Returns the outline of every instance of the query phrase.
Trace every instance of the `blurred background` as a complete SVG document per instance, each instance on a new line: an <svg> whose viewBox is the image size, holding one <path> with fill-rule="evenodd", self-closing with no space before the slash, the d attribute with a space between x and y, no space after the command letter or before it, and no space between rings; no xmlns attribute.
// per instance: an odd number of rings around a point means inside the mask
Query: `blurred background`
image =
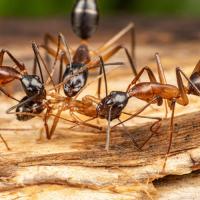
<svg viewBox="0 0 200 200"><path fill-rule="evenodd" d="M99 5L102 13L109 15L122 14L124 13L129 14L140 15L163 16L177 16L200 17L200 1L198 0L138 0L128 0L124 1L120 0L99 0ZM53 16L61 16L65 15L70 11L73 4L74 0L15 0L0 0L0 16L21 16L19 17L27 16L32 17Z"/></svg>

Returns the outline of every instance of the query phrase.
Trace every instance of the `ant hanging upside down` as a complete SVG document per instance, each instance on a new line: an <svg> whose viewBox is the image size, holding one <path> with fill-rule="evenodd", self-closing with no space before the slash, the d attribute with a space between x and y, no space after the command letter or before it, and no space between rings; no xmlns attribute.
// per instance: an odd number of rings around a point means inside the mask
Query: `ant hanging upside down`
<svg viewBox="0 0 200 200"><path fill-rule="evenodd" d="M124 50L134 74L137 75L135 64L135 55L134 51L135 45L135 41L134 24L132 23L127 26L101 47L94 51L89 50L88 46L86 41L94 34L98 25L99 19L99 12L97 4L97 0L77 0L74 6L71 16L71 21L73 30L76 35L82 39L81 45L75 51L67 47L64 36L61 34L58 35L58 40L49 34L45 35L45 44L41 46L51 55L60 60L59 83L67 79L76 72L81 69L87 64L88 68L85 68L78 76L74 76L64 83L64 92L66 96L70 97L74 97L85 85L87 81L88 74L88 70L99 66L99 58L97 61L91 60L92 57L101 55L104 63L120 50ZM130 54L126 48L120 45L116 46L112 48L115 43L123 36L130 32L131 34L131 43L132 54ZM100 88L101 83L99 80L98 85L98 89L97 91L99 99L100 97ZM57 51L50 47L50 42L57 46ZM63 64L65 64L66 68L63 75ZM34 74L36 73L36 69L34 66ZM71 60L71 55L74 57ZM100 73L102 73L101 68L100 69ZM59 53L61 49L61 53Z"/></svg>

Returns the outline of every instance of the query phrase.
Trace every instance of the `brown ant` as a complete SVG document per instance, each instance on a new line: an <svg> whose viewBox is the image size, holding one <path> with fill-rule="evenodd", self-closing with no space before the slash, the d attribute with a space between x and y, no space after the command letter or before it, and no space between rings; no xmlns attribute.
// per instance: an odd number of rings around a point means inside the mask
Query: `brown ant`
<svg viewBox="0 0 200 200"><path fill-rule="evenodd" d="M64 81L79 70L83 68L85 64L88 64L89 68L86 68L80 73L76 76L71 77L64 85L64 92L66 96L70 97L74 97L85 85L87 81L88 75L88 69L95 68L99 66L99 61L92 61L91 58L92 57L100 55L106 51L102 56L104 63L120 50L124 50L129 61L131 67L134 74L137 75L137 73L134 62L135 60L135 55L134 51L135 43L134 24L132 23L123 29L117 34L102 46L95 51L88 50L87 40L95 33L99 20L99 10L97 4L97 0L89 0L91 1L83 0L77 0L73 8L71 16L71 20L72 28L75 34L82 39L81 45L77 49L76 51L66 47L66 43L63 35L61 34L58 35L58 40L52 36L48 34L46 34L44 39L45 43L44 45L41 45L49 54L60 60L59 84L62 80ZM130 55L127 49L120 45L112 48L113 44L117 42L121 37L129 32L131 33L131 44L132 54ZM100 99L100 92L101 82L99 79L97 92ZM49 46L49 42L57 46L57 52ZM66 68L63 75L63 65L65 62ZM36 68L34 66L34 73L36 72ZM73 55L73 59L71 59L70 55ZM59 54L60 49L62 50L61 54ZM101 68L100 69L100 73L102 73Z"/></svg>
<svg viewBox="0 0 200 200"><path fill-rule="evenodd" d="M178 87L165 83L164 71L160 61L159 55L155 54L157 60L158 66L158 71L160 82L157 81L152 70L148 67L144 67L133 80L128 87L126 92L118 91L113 91L99 102L99 99L92 96L86 96L80 101L76 100L71 102L67 107L73 112L77 112L84 115L91 117L91 119L100 118L108 120L107 136L106 143L106 150L109 151L110 135L110 122L115 119L119 119L121 122L112 127L113 128L137 116L141 113L148 107L152 104L158 103L156 104L161 107L163 100L167 100L169 106L172 111L171 113L170 132L169 143L166 156L170 153L171 146L172 142L172 138L174 130L174 112L176 103L184 106L188 105L189 101L187 95L190 94L200 96L200 86L199 82L200 76L200 60L197 64L193 71L191 76L188 79L185 74L180 68L176 68L176 75ZM119 118L131 97L135 97L148 103L144 107L140 109L134 114L124 121L121 121ZM151 82L144 82L136 83L139 79L145 71L146 71ZM146 144L157 130L153 132L153 128L151 125L152 134L144 143L141 148ZM182 76L187 80L189 84L187 88L183 84ZM160 122L161 118L157 118L158 122ZM102 64L103 62L102 58L101 60Z"/></svg>

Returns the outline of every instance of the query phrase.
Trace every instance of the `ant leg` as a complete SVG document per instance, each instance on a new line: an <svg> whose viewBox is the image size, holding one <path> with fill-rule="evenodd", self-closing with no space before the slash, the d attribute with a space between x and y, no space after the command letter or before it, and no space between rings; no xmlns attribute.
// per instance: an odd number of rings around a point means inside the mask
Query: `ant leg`
<svg viewBox="0 0 200 200"><path fill-rule="evenodd" d="M34 75L38 74L37 73L37 63L35 55L34 58L33 63L33 67L32 70L33 68L32 73Z"/></svg>
<svg viewBox="0 0 200 200"><path fill-rule="evenodd" d="M50 131L50 136L49 134L50 138L52 137L54 133L58 123L60 119L60 116L62 112L64 109L64 105L62 105L61 108L59 108L57 112L55 118L54 116L54 120Z"/></svg>
<svg viewBox="0 0 200 200"><path fill-rule="evenodd" d="M178 68L176 68L176 72L177 84L180 92L180 96L177 100L178 103L184 106L185 106L189 103L189 99L188 99L184 84L183 83L182 77L181 76L181 72L184 76L185 74ZM185 76L186 79L189 80L189 82L192 82L188 79L187 78L187 76ZM192 83L194 88L196 88L196 86ZM198 88L197 91L199 91Z"/></svg>
<svg viewBox="0 0 200 200"><path fill-rule="evenodd" d="M180 85L183 85L182 78L181 77L181 73L183 76L193 88L198 95L200 96L200 91L192 81L191 79L187 77L187 76L180 68L176 68L177 81L179 78L180 81L178 82L181 82Z"/></svg>
<svg viewBox="0 0 200 200"><path fill-rule="evenodd" d="M63 64L65 55L66 54L62 53L60 61L60 65L59 70L60 68L59 73L59 83L63 82L62 81L63 73Z"/></svg>
<svg viewBox="0 0 200 200"><path fill-rule="evenodd" d="M117 53L121 50L125 50L124 51L127 57L132 70L135 76L137 75L137 72L136 67L131 56L128 51L127 48L124 47L120 45L118 46L117 46L112 49L102 56L102 57L104 61L104 62L111 58L111 57ZM93 63L91 69L94 66L98 65L99 61L96 61L95 63L94 61L94 65ZM90 68L89 66L88 68Z"/></svg>
<svg viewBox="0 0 200 200"><path fill-rule="evenodd" d="M120 123L117 124L112 127L113 128L114 128L122 123L124 123L137 116L142 112L148 107L155 101L158 100L159 97L156 97L154 98L150 101L143 107L136 112L137 113L132 114L129 118L125 120Z"/></svg>
<svg viewBox="0 0 200 200"><path fill-rule="evenodd" d="M84 121L82 122L85 123L86 123L95 119L96 117L88 119ZM68 129L72 129L77 127L78 126L80 125L78 124L72 126Z"/></svg>
<svg viewBox="0 0 200 200"><path fill-rule="evenodd" d="M132 136L127 129L127 128L124 124L120 119L118 119L125 131L127 135L131 140L131 141L135 147L139 150L141 150L141 149L138 145L134 138Z"/></svg>
<svg viewBox="0 0 200 200"><path fill-rule="evenodd" d="M139 115L135 117L142 118L150 119L157 120L151 125L150 130L152 133L147 139L139 148L142 149L146 144L153 136L155 133L157 136L158 132L158 131L161 125L162 118L158 117L154 117L146 116ZM121 113L131 116L133 115L131 113L123 112Z"/></svg>
<svg viewBox="0 0 200 200"><path fill-rule="evenodd" d="M164 164L163 167L163 171L164 171L166 164L167 158L170 152L171 147L172 143L172 141L174 130L174 115L175 109L176 99L172 100L172 106L171 104L172 111L171 115L170 128L169 143L167 151L165 158Z"/></svg>
<svg viewBox="0 0 200 200"><path fill-rule="evenodd" d="M61 50L62 50L62 56L61 54L60 58L60 62L63 62L65 57L67 60L67 64L69 63L71 69L72 61L69 45L68 47L68 45L64 36L60 33L59 32L57 46L57 51L55 53L55 58L54 63L52 69L52 73L53 73L55 69L56 63L57 62L60 50ZM62 44L64 48L63 51L61 47L61 46ZM47 81L48 83L48 80Z"/></svg>
<svg viewBox="0 0 200 200"><path fill-rule="evenodd" d="M99 59L100 57L100 71L99 75L101 75L103 71L104 80L105 86L106 97L108 94L108 93L107 79L106 75L104 62L102 57L100 55ZM98 81L97 95L100 100L101 96L100 98L101 89L101 84L102 78L100 77Z"/></svg>
<svg viewBox="0 0 200 200"><path fill-rule="evenodd" d="M57 42L56 38L51 35L47 33L46 33L44 37L44 46L48 48L49 48L49 43L51 42L57 46ZM47 66L50 66L51 60L50 62L50 57L48 53L50 52L46 51L45 52L45 59Z"/></svg>
<svg viewBox="0 0 200 200"><path fill-rule="evenodd" d="M106 144L105 149L108 153L109 150L110 142L110 131L111 129L110 125L111 121L111 117L112 107L110 107L108 117L108 125L106 133Z"/></svg>
<svg viewBox="0 0 200 200"><path fill-rule="evenodd" d="M0 66L4 65L3 64L3 61L5 53L9 56L9 57L16 65L20 70L22 72L27 73L25 67L25 65L24 64L19 62L10 52L11 51L6 50L2 49L4 50L1 50L0 55Z"/></svg>
<svg viewBox="0 0 200 200"><path fill-rule="evenodd" d="M18 100L14 97L9 94L1 87L0 86L0 91L10 98L18 102L20 101Z"/></svg>
<svg viewBox="0 0 200 200"><path fill-rule="evenodd" d="M157 82L155 76L153 72L150 68L146 66L147 67L142 68L138 74L137 75L132 81L129 85L127 89L127 91L128 93L130 89L135 83L136 85L136 83L140 78L143 74L144 72L145 71L146 71L150 80L150 82L155 82L156 83Z"/></svg>
<svg viewBox="0 0 200 200"><path fill-rule="evenodd" d="M57 46L58 44L58 42L57 37L55 37L47 33L46 33L44 37L44 41L45 45L44 46L48 48L49 46L50 41L51 43ZM64 50L64 47L62 43L61 45L61 49ZM73 53L74 52L71 48L70 51L70 53Z"/></svg>
<svg viewBox="0 0 200 200"><path fill-rule="evenodd" d="M159 53L156 53L155 56L156 61L157 65L157 69L159 77L160 83L165 84L167 84L166 78L165 76L164 69L161 62L160 58ZM171 105L171 102L168 100L164 100L165 110L165 118L167 118L168 112L168 107L172 106Z"/></svg>
<svg viewBox="0 0 200 200"><path fill-rule="evenodd" d="M149 141L153 136L154 134L157 135L158 133L159 127L160 129L162 119L161 118L157 118L157 121L152 124L150 128L150 130L152 133L140 147L141 150ZM154 128L155 126L155 130Z"/></svg>
<svg viewBox="0 0 200 200"><path fill-rule="evenodd" d="M77 121L78 125L81 125L86 126L92 128L94 128L98 130L102 130L102 127L96 126L94 125L81 120L76 114L71 111L70 112L70 113L74 120Z"/></svg>
<svg viewBox="0 0 200 200"><path fill-rule="evenodd" d="M130 41L131 47L131 57L134 62L135 62L135 27L134 23L131 23L129 24L118 33L114 36L107 42L101 47L96 50L97 54L100 54L108 49L113 46L113 44L117 42L118 40L129 32L131 33L131 43Z"/></svg>

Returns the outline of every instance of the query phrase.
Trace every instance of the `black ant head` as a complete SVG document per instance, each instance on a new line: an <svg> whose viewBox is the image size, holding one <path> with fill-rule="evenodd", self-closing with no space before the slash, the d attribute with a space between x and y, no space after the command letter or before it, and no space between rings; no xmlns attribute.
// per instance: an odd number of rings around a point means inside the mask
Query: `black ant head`
<svg viewBox="0 0 200 200"><path fill-rule="evenodd" d="M81 64L72 64L72 66L71 68L67 67L63 77L63 81L68 80L64 85L64 92L66 96L70 97L74 97L85 85L87 81L88 75L88 70L86 69L78 74L74 76L72 75L79 71L83 65Z"/></svg>
<svg viewBox="0 0 200 200"><path fill-rule="evenodd" d="M195 85L198 90L200 90L200 74L198 72L194 72L190 77L190 81ZM199 96L199 94L196 89L192 86L193 85L189 83L188 88L188 94L192 94L198 96Z"/></svg>
<svg viewBox="0 0 200 200"><path fill-rule="evenodd" d="M16 110L17 114L16 115L18 120L21 121L27 121L35 117L34 115L29 115L28 113L33 114L40 114L44 109L43 102L41 101L28 101L23 104L17 107ZM25 101L29 98L31 97L25 96L25 97L21 99L19 103L21 103ZM19 114L21 113L26 113L28 114Z"/></svg>
<svg viewBox="0 0 200 200"><path fill-rule="evenodd" d="M30 97L31 96L38 94L40 96L44 97L46 96L46 92L44 86L44 85L41 81L39 77L40 76L34 75L25 75L21 78L21 82L26 94Z"/></svg>
<svg viewBox="0 0 200 200"><path fill-rule="evenodd" d="M125 92L117 91L113 91L107 96L103 99L101 101L98 105L97 108L97 112L99 117L102 118L109 119L109 113L111 109L111 114L110 119L112 120L118 118L119 118L120 115L122 111L127 104L128 102L128 98L129 98L127 93Z"/></svg>
<svg viewBox="0 0 200 200"><path fill-rule="evenodd" d="M82 39L87 39L91 37L95 32L97 28L99 21L99 11L97 5L97 0L77 0L74 6L71 17L71 22L73 30L76 35Z"/></svg>

